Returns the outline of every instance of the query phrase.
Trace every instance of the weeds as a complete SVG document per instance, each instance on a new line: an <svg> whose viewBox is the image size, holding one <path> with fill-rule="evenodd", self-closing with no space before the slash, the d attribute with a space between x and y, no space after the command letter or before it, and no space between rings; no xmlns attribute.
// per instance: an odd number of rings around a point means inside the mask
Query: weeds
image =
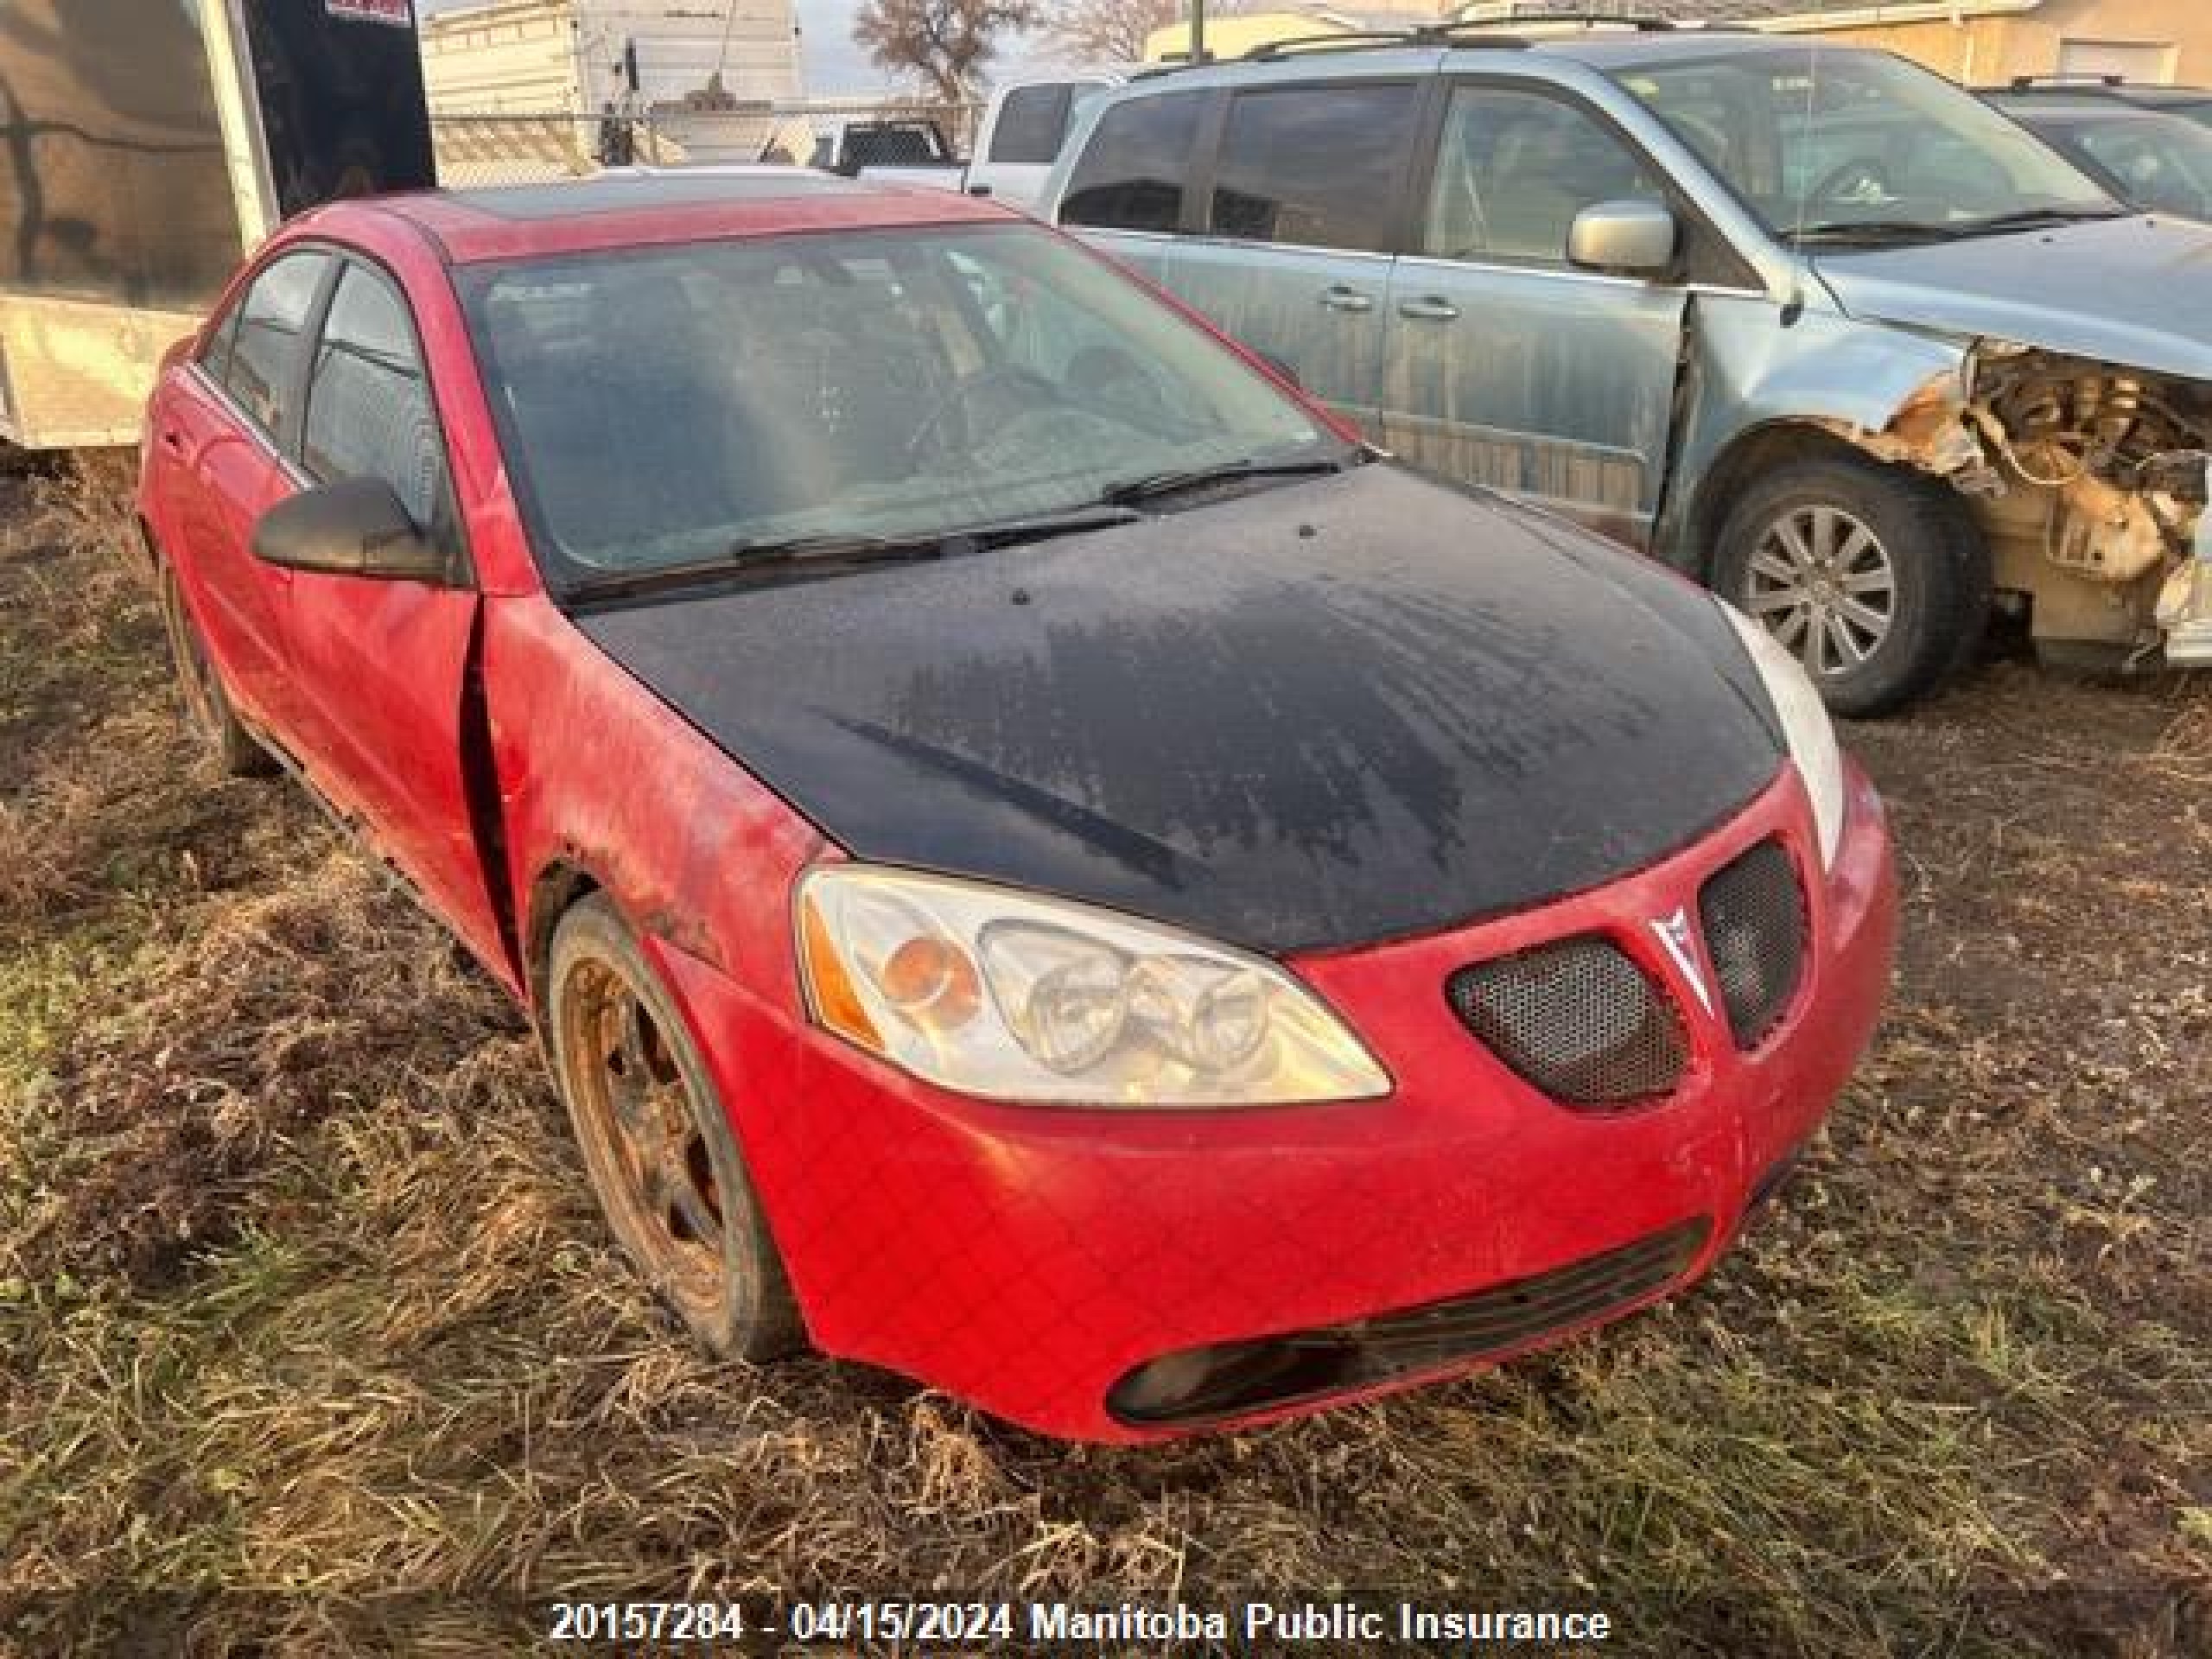
<svg viewBox="0 0 2212 1659"><path fill-rule="evenodd" d="M2212 1648L2211 910L2201 808L2209 706L2201 690L2084 688L2002 667L1913 721L1855 733L1898 814L1910 925L1894 1017L1796 1186L1707 1287L1598 1338L1477 1379L1268 1433L1122 1452L1046 1443L866 1370L812 1359L763 1370L709 1363L679 1338L607 1248L524 1027L439 935L283 787L209 781L171 719L158 630L111 488L76 478L16 505L0 555L0 1652L104 1651L478 1653L528 1646L553 1597L893 1593L1198 1602L1402 1595L1433 1605L1568 1605L1607 1610L1631 1654L2186 1656Z"/></svg>

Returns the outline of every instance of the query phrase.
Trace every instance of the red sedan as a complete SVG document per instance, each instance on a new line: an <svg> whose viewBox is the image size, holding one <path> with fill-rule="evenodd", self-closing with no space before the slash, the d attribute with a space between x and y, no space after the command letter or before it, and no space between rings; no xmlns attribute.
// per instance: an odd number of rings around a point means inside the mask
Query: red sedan
<svg viewBox="0 0 2212 1659"><path fill-rule="evenodd" d="M1885 817L1793 662L1713 598L1552 518L1401 471L1205 327L1071 240L987 203L786 173L636 178L337 205L288 226L169 362L152 400L140 500L192 719L232 767L279 762L353 824L534 1014L612 1230L710 1349L758 1358L802 1344L892 1368L1053 1433L1122 1440L1262 1420L1495 1361L1627 1313L1703 1273L1815 1128L1877 1018L1895 918Z"/></svg>

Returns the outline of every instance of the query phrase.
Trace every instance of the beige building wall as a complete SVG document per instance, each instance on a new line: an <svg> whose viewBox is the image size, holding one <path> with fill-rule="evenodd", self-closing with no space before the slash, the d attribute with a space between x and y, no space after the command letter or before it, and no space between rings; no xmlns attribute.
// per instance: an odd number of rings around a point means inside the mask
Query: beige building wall
<svg viewBox="0 0 2212 1659"><path fill-rule="evenodd" d="M594 111L625 96L618 68L624 42L635 43L643 82L638 101L647 106L701 91L719 69L727 93L753 101L795 99L801 86L791 0L495 0L432 16L420 28L427 94L435 111L476 112Z"/></svg>
<svg viewBox="0 0 2212 1659"><path fill-rule="evenodd" d="M2080 52L2094 47L2120 47L2130 64L2158 62L2155 73L2137 76L2186 85L2212 85L2212 0L2048 0L2024 14L1819 30L1824 37L1895 50L1956 79L1975 84L1997 84L2020 75L2053 75L2068 65L2069 43Z"/></svg>

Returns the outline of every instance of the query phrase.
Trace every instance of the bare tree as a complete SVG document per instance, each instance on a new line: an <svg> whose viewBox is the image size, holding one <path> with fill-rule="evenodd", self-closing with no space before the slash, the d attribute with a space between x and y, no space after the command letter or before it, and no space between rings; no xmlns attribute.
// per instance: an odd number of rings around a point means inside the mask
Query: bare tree
<svg viewBox="0 0 2212 1659"><path fill-rule="evenodd" d="M1184 0L1058 0L1048 16L1048 26L1053 36L1077 62L1096 64L1136 63L1142 60L1147 36L1155 30L1173 24L1184 16Z"/></svg>
<svg viewBox="0 0 2212 1659"><path fill-rule="evenodd" d="M982 71L995 54L1000 35L1033 28L1042 18L1040 0L864 0L853 27L853 37L884 70L917 75L932 97L948 104L971 103L980 93Z"/></svg>
<svg viewBox="0 0 2212 1659"><path fill-rule="evenodd" d="M1143 61L1147 38L1154 31L1185 21L1189 14L1188 0L1056 0L1046 15L1046 24L1057 41L1077 61L1091 64L1137 63ZM1209 16L1230 16L1250 9L1244 0L1206 0Z"/></svg>

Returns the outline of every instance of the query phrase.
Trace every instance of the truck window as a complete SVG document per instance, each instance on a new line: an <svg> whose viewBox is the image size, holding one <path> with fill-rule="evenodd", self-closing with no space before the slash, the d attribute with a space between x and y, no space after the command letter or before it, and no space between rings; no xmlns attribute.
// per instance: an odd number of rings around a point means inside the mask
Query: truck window
<svg viewBox="0 0 2212 1659"><path fill-rule="evenodd" d="M1232 103L1212 192L1211 227L1218 234L1252 240L1369 251L1388 251L1405 157L1412 143L1415 105L1414 86L1410 82L1380 85L1311 86L1239 94Z"/></svg>
<svg viewBox="0 0 2212 1659"><path fill-rule="evenodd" d="M443 447L425 370L404 302L385 279L350 263L340 279L318 346L308 387L302 459L308 471L321 481L371 476L389 483L417 524L429 529L436 522L444 492Z"/></svg>
<svg viewBox="0 0 2212 1659"><path fill-rule="evenodd" d="M219 377L235 402L258 427L281 443L288 430L302 336L328 268L331 255L310 250L283 256L256 276L240 302L230 351Z"/></svg>
<svg viewBox="0 0 2212 1659"><path fill-rule="evenodd" d="M1185 188L1205 93L1181 92L1137 99L1107 109L1095 128L1073 171L1060 213L1065 224L1161 232L1175 231L1181 217Z"/></svg>
<svg viewBox="0 0 2212 1659"><path fill-rule="evenodd" d="M1007 92L1000 107L987 160L994 163L1048 164L1056 159L1064 137L1072 102L1073 86L1070 82L1017 87Z"/></svg>
<svg viewBox="0 0 2212 1659"><path fill-rule="evenodd" d="M1443 128L1422 241L1423 252L1434 256L1564 268L1571 226L1583 209L1601 202L1633 199L1664 205L1664 190L1642 161L1619 137L1581 109L1547 96L1494 88L1463 87L1454 90Z"/></svg>

